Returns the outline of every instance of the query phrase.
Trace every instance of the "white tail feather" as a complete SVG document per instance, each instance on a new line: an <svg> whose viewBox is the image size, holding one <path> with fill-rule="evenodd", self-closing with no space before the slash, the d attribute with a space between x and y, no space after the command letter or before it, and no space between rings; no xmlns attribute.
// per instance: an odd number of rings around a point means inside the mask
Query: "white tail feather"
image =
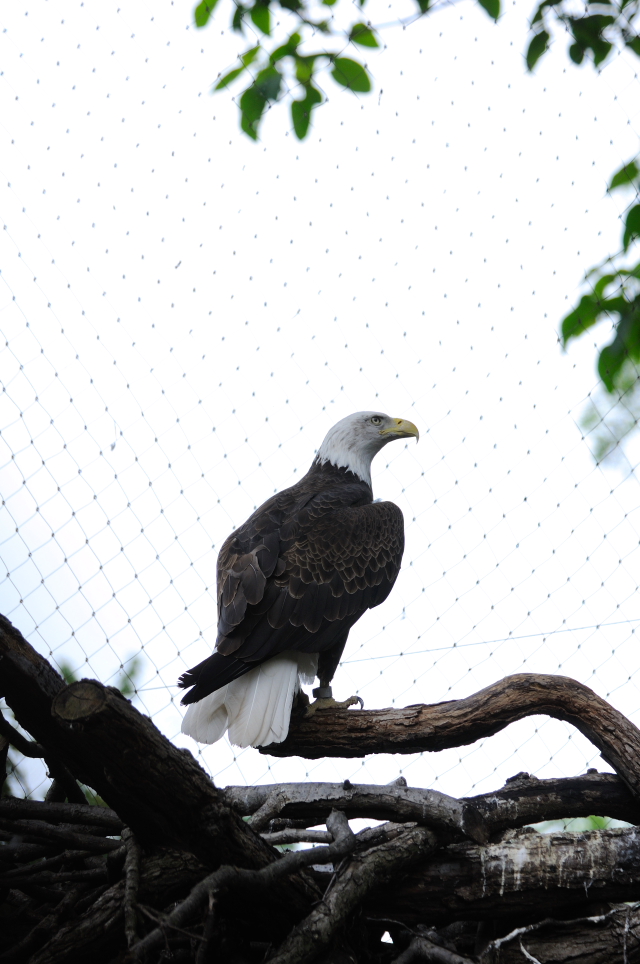
<svg viewBox="0 0 640 964"><path fill-rule="evenodd" d="M288 734L293 699L300 687L300 677L306 682L314 677L317 664L317 655L287 651L269 660L195 704L189 706L182 723L182 732L203 743L212 743L221 738L227 728L230 742L240 747L261 746L282 742Z"/></svg>

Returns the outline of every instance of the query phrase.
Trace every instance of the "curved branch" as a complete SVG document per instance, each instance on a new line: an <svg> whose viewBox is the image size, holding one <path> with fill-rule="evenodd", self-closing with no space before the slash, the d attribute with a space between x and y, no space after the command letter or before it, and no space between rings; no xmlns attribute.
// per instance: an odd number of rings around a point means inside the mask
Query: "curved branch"
<svg viewBox="0 0 640 964"><path fill-rule="evenodd" d="M534 674L514 674L464 699L431 705L417 705L399 709L367 710L321 710L308 719L297 713L292 718L290 732L285 742L260 748L260 752L279 757L298 755L310 759L325 757L361 757L370 753L412 753L438 750L470 744L481 738L493 735L511 723L528 716L542 714L571 723L594 744L636 795L640 795L640 730L621 713L583 684L566 677Z"/></svg>

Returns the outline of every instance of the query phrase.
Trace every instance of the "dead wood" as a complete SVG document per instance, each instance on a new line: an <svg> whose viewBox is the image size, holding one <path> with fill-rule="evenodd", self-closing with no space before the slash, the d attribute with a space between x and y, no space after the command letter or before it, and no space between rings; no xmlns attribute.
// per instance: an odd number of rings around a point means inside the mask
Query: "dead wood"
<svg viewBox="0 0 640 964"><path fill-rule="evenodd" d="M640 730L622 714L584 685L567 677L516 673L464 699L431 705L414 705L402 709L364 710L323 710L306 719L301 713L293 715L289 735L284 742L259 749L276 757L300 756L310 759L325 757L362 757L370 753L416 753L466 745L499 732L510 723L531 715L543 714L571 723L599 749L603 756L636 795L640 796Z"/></svg>
<svg viewBox="0 0 640 964"><path fill-rule="evenodd" d="M533 960L543 964L638 964L640 960L640 906L623 905L603 914L597 914L566 921L549 919L524 927L516 928L501 938L491 942L479 955L480 964L520 964Z"/></svg>
<svg viewBox="0 0 640 964"><path fill-rule="evenodd" d="M79 781L93 788L135 833L142 845L160 844L186 850L213 868L223 863L244 867L262 867L277 859L277 853L244 823L187 750L179 750L164 737L148 717L141 714L115 689L87 679L67 686L61 678L6 619L0 616L0 654L2 658L4 695L19 724L47 750L52 751ZM312 884L299 877L292 884L278 911L290 922L306 912L309 900L319 897Z"/></svg>
<svg viewBox="0 0 640 964"><path fill-rule="evenodd" d="M243 815L253 814L250 822L253 829L262 830L274 818L284 813L294 816L302 815L319 824L332 809L338 808L348 813L350 817L365 816L381 819L408 820L420 822L435 829L470 837L478 842L485 842L488 838L488 830L481 815L473 806L434 790L418 790L396 783L386 786L352 784L348 779L341 784L315 783L266 785L255 787L227 787L223 795Z"/></svg>
<svg viewBox="0 0 640 964"><path fill-rule="evenodd" d="M571 778L541 780L524 773L513 778L500 790L460 800L429 790L407 787L405 781L386 786L345 783L312 783L263 785L251 787L231 786L223 791L226 798L242 815L263 814L271 821L281 817L295 819L295 825L313 826L324 822L331 809L340 808L350 819L359 818L400 821L409 820L451 832L459 831L475 839L486 839L485 834L547 820L595 815L610 817L640 824L640 804L616 774L599 774L595 772ZM267 820L260 820L257 829L267 826Z"/></svg>
<svg viewBox="0 0 640 964"><path fill-rule="evenodd" d="M394 877L400 877L412 866L438 847L438 839L434 833L425 827L416 827L405 832L391 841L369 850L365 854L352 857L343 870L338 872L336 881L310 915L292 930L271 960L272 964L298 964L316 959L325 949L341 926L372 889L386 886Z"/></svg>
<svg viewBox="0 0 640 964"><path fill-rule="evenodd" d="M631 828L577 833L558 833L540 834L533 830L509 832L504 840L483 847L467 843L454 843L425 862L408 870L390 893L381 889L366 902L366 912L372 916L391 917L409 925L428 924L435 927L462 920L492 920L513 918L523 923L564 915L588 901L616 902L640 899L640 828Z"/></svg>

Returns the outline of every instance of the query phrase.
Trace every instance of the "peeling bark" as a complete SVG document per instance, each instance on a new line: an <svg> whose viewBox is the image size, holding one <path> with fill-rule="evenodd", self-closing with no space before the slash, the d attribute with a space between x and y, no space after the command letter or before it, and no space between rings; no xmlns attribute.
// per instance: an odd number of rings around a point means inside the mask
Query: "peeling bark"
<svg viewBox="0 0 640 964"><path fill-rule="evenodd" d="M492 920L513 918L525 923L563 914L592 900L616 902L640 899L640 828L631 828L580 833L540 834L532 830L509 832L503 841L482 846L456 842L407 872L391 893L381 891L367 900L366 909L372 916L397 919L408 925L427 924L437 927L460 920Z"/></svg>

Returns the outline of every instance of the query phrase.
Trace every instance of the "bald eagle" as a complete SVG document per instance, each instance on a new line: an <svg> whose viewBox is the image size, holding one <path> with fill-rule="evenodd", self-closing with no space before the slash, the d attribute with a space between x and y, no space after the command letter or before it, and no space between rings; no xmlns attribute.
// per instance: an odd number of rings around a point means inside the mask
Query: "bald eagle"
<svg viewBox="0 0 640 964"><path fill-rule="evenodd" d="M307 474L298 483L271 497L227 538L219 554L217 568L218 634L214 653L181 676L178 685L188 690L181 703L190 704L182 723L182 732L203 743L215 743L227 730L231 743L240 746L263 746L284 741L288 733L293 700L302 682L312 683L317 673L321 685L312 692L321 706L355 704L355 696L341 704L334 704L330 685L352 626L366 610L379 605L388 597L399 572L404 546L403 514L392 502L373 502L370 465L375 454L391 440L420 436L414 423L375 412L358 412L341 420L329 430Z"/></svg>

